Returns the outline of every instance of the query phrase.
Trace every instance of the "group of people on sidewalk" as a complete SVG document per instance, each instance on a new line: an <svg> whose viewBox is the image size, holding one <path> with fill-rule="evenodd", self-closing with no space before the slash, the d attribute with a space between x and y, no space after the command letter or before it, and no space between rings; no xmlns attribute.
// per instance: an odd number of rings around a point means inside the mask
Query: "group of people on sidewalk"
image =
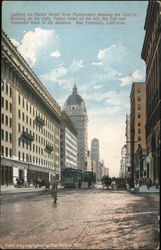
<svg viewBox="0 0 161 250"><path fill-rule="evenodd" d="M148 177L143 178L143 177L139 179L139 184L138 182L139 186L140 187L144 185L146 185L148 189L149 191L149 189L152 185L152 180ZM137 183L136 182L136 184L137 184Z"/></svg>

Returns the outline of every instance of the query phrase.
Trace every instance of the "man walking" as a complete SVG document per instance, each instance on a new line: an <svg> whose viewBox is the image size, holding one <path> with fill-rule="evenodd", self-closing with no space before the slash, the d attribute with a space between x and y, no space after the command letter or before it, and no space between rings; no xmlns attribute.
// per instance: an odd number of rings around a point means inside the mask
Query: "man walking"
<svg viewBox="0 0 161 250"><path fill-rule="evenodd" d="M53 197L55 204L57 200L57 195L58 183L55 175L53 175L53 179L51 191L51 196Z"/></svg>

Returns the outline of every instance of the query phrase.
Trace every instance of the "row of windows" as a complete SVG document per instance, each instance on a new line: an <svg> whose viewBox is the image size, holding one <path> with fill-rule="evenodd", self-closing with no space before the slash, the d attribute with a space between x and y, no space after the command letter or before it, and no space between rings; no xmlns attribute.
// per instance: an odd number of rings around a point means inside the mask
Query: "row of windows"
<svg viewBox="0 0 161 250"><path fill-rule="evenodd" d="M12 149L7 147L1 146L1 153L3 157L5 153L6 158L7 157L10 157L11 159L12 155Z"/></svg>
<svg viewBox="0 0 161 250"><path fill-rule="evenodd" d="M32 143L24 140L22 140L22 142L20 137L18 140L18 146L21 147L22 145L22 148L29 150L35 153L35 152L40 154L43 155L44 153L44 149L40 147L36 146L38 145L32 144L30 144ZM48 158L52 158L51 159L54 157L53 153L49 154L51 153L48 153Z"/></svg>
<svg viewBox="0 0 161 250"><path fill-rule="evenodd" d="M12 97L12 87L10 87L12 86L8 87L8 83L6 81L6 85L5 82L3 79L2 84L2 92L6 91L5 92L7 96L9 94L10 97Z"/></svg>
<svg viewBox="0 0 161 250"><path fill-rule="evenodd" d="M70 149L74 152L77 152L77 148L76 148L72 146L70 146L72 145L66 142L66 147Z"/></svg>
<svg viewBox="0 0 161 250"><path fill-rule="evenodd" d="M46 142L44 138L43 140L43 137L40 137L37 133L36 135L33 131L33 136L35 141L36 139L36 142L41 143L43 146L43 142L45 146L45 143L48 144L50 143L46 140ZM22 132L21 129L21 125L19 122L18 127L18 132L20 133L25 131L25 127L23 125L22 128ZM46 137L45 138L47 138L53 141L54 140L54 136L48 133L48 137L46 133ZM32 132L30 129L29 131L27 127L26 130L26 132L30 134L31 136ZM59 140L55 138L55 144L59 144Z"/></svg>
<svg viewBox="0 0 161 250"><path fill-rule="evenodd" d="M25 110L30 112L31 115L32 113L34 117L36 114L36 118L37 116L39 117L45 122L46 128L47 126L49 130L50 129L53 133L54 127L45 117L43 117L37 110L36 111L34 107L32 107L32 105L28 103L29 102L25 100L23 96L22 98L19 94L18 99L18 103L20 106L22 102L22 107L27 109ZM20 110L18 111L19 113L19 119L20 117ZM25 104L26 102L26 106Z"/></svg>
<svg viewBox="0 0 161 250"><path fill-rule="evenodd" d="M6 114L5 116L3 112L2 114L1 116L1 120L2 124L5 124L8 128L8 125L11 129L12 127L12 118L9 118Z"/></svg>
<svg viewBox="0 0 161 250"><path fill-rule="evenodd" d="M1 100L1 107L6 109L6 111L10 111L8 112L12 113L12 103L9 103L8 100L5 100L4 102L4 98L2 95ZM4 106L4 104L5 104L5 105Z"/></svg>
<svg viewBox="0 0 161 250"><path fill-rule="evenodd" d="M28 124L34 128L32 129L34 129L38 130L42 135L44 132L44 136L47 135L45 136L49 138L47 139L53 140L53 135L49 132L47 130L46 131L44 127L44 130L39 123L38 125L37 122L33 121L32 123L32 119L27 116L29 115L26 115L26 119L25 120L25 115L23 111L22 116L22 121L26 123L28 126ZM18 110L18 118L21 119L21 112L22 111ZM19 132L21 132L20 130Z"/></svg>
<svg viewBox="0 0 161 250"><path fill-rule="evenodd" d="M2 130L1 128L1 140L4 141L4 138L6 142L8 142L12 143L12 133L8 133L8 131L4 132L3 128Z"/></svg>
<svg viewBox="0 0 161 250"><path fill-rule="evenodd" d="M34 156L33 157L30 155L23 153L22 154L19 150L18 155L18 159L24 161L29 162L27 163L39 164L39 165L41 164L43 166L54 167L54 163L50 162L51 161L44 160ZM26 159L25 157L26 155Z"/></svg>

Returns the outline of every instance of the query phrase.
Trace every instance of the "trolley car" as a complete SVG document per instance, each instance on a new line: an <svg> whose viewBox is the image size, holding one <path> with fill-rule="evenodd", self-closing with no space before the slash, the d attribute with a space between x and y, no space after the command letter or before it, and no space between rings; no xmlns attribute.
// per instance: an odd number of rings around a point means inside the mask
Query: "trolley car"
<svg viewBox="0 0 161 250"><path fill-rule="evenodd" d="M61 178L63 186L67 188L67 187L70 188L77 187L81 187L82 177L82 171L77 169L67 168L63 170L62 169Z"/></svg>

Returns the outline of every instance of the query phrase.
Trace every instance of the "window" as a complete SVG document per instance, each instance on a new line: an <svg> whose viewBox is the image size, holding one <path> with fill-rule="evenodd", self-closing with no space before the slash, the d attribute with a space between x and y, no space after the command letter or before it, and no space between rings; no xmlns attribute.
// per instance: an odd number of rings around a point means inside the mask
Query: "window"
<svg viewBox="0 0 161 250"><path fill-rule="evenodd" d="M28 102L26 102L26 109L28 112Z"/></svg>
<svg viewBox="0 0 161 250"><path fill-rule="evenodd" d="M10 113L12 113L12 103L10 103Z"/></svg>
<svg viewBox="0 0 161 250"><path fill-rule="evenodd" d="M21 160L21 152L19 150L18 155L18 159Z"/></svg>
<svg viewBox="0 0 161 250"><path fill-rule="evenodd" d="M8 148L6 146L6 157L8 157Z"/></svg>
<svg viewBox="0 0 161 250"><path fill-rule="evenodd" d="M141 110L141 104L138 104L138 110Z"/></svg>
<svg viewBox="0 0 161 250"><path fill-rule="evenodd" d="M23 122L25 120L25 116L23 112L22 114L22 116Z"/></svg>
<svg viewBox="0 0 161 250"><path fill-rule="evenodd" d="M12 128L12 118L10 118L10 128Z"/></svg>
<svg viewBox="0 0 161 250"><path fill-rule="evenodd" d="M1 105L3 109L4 107L4 97L1 97Z"/></svg>
<svg viewBox="0 0 161 250"><path fill-rule="evenodd" d="M12 143L12 134L10 132L10 143Z"/></svg>
<svg viewBox="0 0 161 250"><path fill-rule="evenodd" d="M1 139L4 140L4 131L5 130L1 129Z"/></svg>
<svg viewBox="0 0 161 250"><path fill-rule="evenodd" d="M2 124L4 124L4 114L2 112Z"/></svg>
<svg viewBox="0 0 161 250"><path fill-rule="evenodd" d="M138 138L138 142L142 141L141 140L141 136L139 134Z"/></svg>
<svg viewBox="0 0 161 250"><path fill-rule="evenodd" d="M24 97L23 100L23 107L24 109L25 102Z"/></svg>
<svg viewBox="0 0 161 250"><path fill-rule="evenodd" d="M18 140L18 145L21 146L21 141L20 136Z"/></svg>
<svg viewBox="0 0 161 250"><path fill-rule="evenodd" d="M23 152L22 156L23 162L25 159L25 154Z"/></svg>
<svg viewBox="0 0 161 250"><path fill-rule="evenodd" d="M4 155L4 146L1 146L1 153L3 157Z"/></svg>
<svg viewBox="0 0 161 250"><path fill-rule="evenodd" d="M20 134L21 130L21 126L22 125L18 124L18 131Z"/></svg>
<svg viewBox="0 0 161 250"><path fill-rule="evenodd" d="M10 87L10 97L12 97L12 87Z"/></svg>
<svg viewBox="0 0 161 250"><path fill-rule="evenodd" d="M33 152L35 152L35 145L33 143Z"/></svg>
<svg viewBox="0 0 161 250"><path fill-rule="evenodd" d="M21 119L21 112L22 111L18 110L18 118Z"/></svg>
<svg viewBox="0 0 161 250"><path fill-rule="evenodd" d="M30 106L30 115L32 111L31 105Z"/></svg>
<svg viewBox="0 0 161 250"><path fill-rule="evenodd" d="M19 94L18 99L19 106L21 103L21 98Z"/></svg>
<svg viewBox="0 0 161 250"><path fill-rule="evenodd" d="M6 126L8 126L8 116L6 114Z"/></svg>
<svg viewBox="0 0 161 250"><path fill-rule="evenodd" d="M23 149L24 147L24 138L23 140Z"/></svg>
<svg viewBox="0 0 161 250"><path fill-rule="evenodd" d="M3 79L2 84L2 91L4 91L4 88L5 84Z"/></svg>
<svg viewBox="0 0 161 250"><path fill-rule="evenodd" d="M32 122L31 118L30 117L30 127Z"/></svg>
<svg viewBox="0 0 161 250"><path fill-rule="evenodd" d="M139 102L141 101L141 97L139 95L137 99L138 99L138 103Z"/></svg>
<svg viewBox="0 0 161 250"><path fill-rule="evenodd" d="M6 81L6 95L8 95L8 85Z"/></svg>
<svg viewBox="0 0 161 250"><path fill-rule="evenodd" d="M8 112L8 100L6 100L6 109Z"/></svg>
<svg viewBox="0 0 161 250"><path fill-rule="evenodd" d="M10 148L9 152L10 150L10 159L12 156L12 149Z"/></svg>
<svg viewBox="0 0 161 250"><path fill-rule="evenodd" d="M140 121L138 124L138 127L142 126L141 125Z"/></svg>
<svg viewBox="0 0 161 250"><path fill-rule="evenodd" d="M26 114L26 122L28 125L28 116Z"/></svg>
<svg viewBox="0 0 161 250"><path fill-rule="evenodd" d="M6 140L8 143L8 132L6 130Z"/></svg>
<svg viewBox="0 0 161 250"><path fill-rule="evenodd" d="M138 119L142 118L141 117L141 114L139 112L138 114Z"/></svg>

